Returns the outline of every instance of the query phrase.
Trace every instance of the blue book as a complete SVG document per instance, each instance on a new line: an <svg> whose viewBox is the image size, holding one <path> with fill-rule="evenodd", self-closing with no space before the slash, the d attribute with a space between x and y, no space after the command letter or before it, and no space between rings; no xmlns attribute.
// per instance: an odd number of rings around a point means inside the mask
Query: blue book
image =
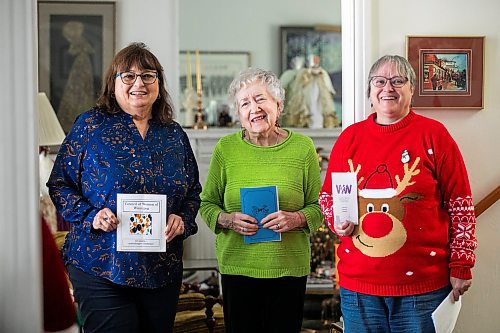
<svg viewBox="0 0 500 333"><path fill-rule="evenodd" d="M268 215L279 210L277 186L265 186L263 187L256 187L240 188L241 208L242 213L248 214L256 219L259 223L259 228L256 234L249 236L244 236L244 243L253 243L277 241L281 241L281 234L269 229L262 228L261 224L261 220Z"/></svg>

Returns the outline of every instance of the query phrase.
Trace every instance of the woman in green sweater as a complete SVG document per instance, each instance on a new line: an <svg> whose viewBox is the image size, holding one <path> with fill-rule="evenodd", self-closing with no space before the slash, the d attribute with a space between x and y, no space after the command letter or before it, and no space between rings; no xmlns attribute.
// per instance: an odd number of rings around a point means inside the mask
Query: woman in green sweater
<svg viewBox="0 0 500 333"><path fill-rule="evenodd" d="M284 91L276 75L268 71L250 68L241 72L233 81L229 89L229 99L234 104L242 126L242 131L222 137L214 149L206 182L201 196L202 200L200 211L209 228L216 233L216 251L221 274L226 332L230 333L281 332L287 333L300 332L307 276L310 271L310 248L309 237L323 222L318 203L318 195L320 188L320 173L317 156L311 138L279 127L278 120L283 109ZM255 218L241 212L240 187L276 186L279 199L279 210L264 217L259 224ZM259 227L281 234L281 241L246 243L243 237L255 235Z"/></svg>

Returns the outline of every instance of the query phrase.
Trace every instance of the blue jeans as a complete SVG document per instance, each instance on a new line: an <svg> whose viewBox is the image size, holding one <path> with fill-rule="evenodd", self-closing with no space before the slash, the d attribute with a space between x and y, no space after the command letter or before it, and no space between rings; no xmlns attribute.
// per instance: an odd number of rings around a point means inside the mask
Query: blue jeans
<svg viewBox="0 0 500 333"><path fill-rule="evenodd" d="M451 291L451 285L432 292L417 295L390 297L368 295L351 291L344 288L340 288L341 308L344 321L344 332L349 333L400 333L404 332L413 333L434 333L435 331L431 316L432 313Z"/></svg>
<svg viewBox="0 0 500 333"><path fill-rule="evenodd" d="M130 287L115 284L105 279L91 275L69 265L67 269L74 289L74 295L77 302L83 323L83 329L85 333L163 333L172 332L180 289L180 282L160 288L152 289L146 289Z"/></svg>

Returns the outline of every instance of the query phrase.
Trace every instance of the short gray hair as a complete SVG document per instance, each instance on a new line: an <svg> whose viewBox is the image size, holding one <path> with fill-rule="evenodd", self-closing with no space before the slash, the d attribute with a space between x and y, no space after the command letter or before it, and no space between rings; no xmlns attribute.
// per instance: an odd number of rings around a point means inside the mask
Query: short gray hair
<svg viewBox="0 0 500 333"><path fill-rule="evenodd" d="M380 58L373 64L371 68L368 76L367 89L367 97L370 98L371 88L371 80L374 75L379 69L379 68L388 63L390 64L394 64L396 67L399 75L408 78L410 83L411 87L415 87L416 81L416 75L413 68L410 64L405 58L398 55L385 55Z"/></svg>
<svg viewBox="0 0 500 333"><path fill-rule="evenodd" d="M229 103L233 104L237 112L238 110L238 104L236 98L236 94L244 87L258 81L265 85L268 91L276 101L280 102L281 108L283 108L283 102L285 98L285 91L278 77L273 72L264 70L259 68L251 68L251 67L241 71L232 81L228 89L228 97Z"/></svg>

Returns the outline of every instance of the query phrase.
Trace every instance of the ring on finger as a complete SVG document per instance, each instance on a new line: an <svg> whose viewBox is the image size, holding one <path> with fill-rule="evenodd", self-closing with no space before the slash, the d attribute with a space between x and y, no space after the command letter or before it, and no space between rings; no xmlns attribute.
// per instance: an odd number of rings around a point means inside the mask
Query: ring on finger
<svg viewBox="0 0 500 333"><path fill-rule="evenodd" d="M281 227L279 223L276 225L276 230L279 230Z"/></svg>

